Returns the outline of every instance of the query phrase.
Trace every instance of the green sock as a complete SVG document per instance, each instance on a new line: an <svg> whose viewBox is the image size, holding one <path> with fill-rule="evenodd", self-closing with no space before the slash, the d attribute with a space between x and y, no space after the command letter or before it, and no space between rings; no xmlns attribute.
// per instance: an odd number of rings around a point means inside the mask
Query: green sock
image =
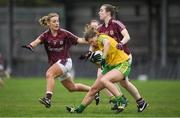
<svg viewBox="0 0 180 118"><path fill-rule="evenodd" d="M122 96L121 94L121 96L117 96L116 99L117 101L122 103L126 103L126 101Z"/></svg>
<svg viewBox="0 0 180 118"><path fill-rule="evenodd" d="M85 105L81 104L80 104L76 110L77 113L82 113L86 107Z"/></svg>
<svg viewBox="0 0 180 118"><path fill-rule="evenodd" d="M115 96L112 96L111 95L110 100L112 103L116 103L116 101L117 101Z"/></svg>

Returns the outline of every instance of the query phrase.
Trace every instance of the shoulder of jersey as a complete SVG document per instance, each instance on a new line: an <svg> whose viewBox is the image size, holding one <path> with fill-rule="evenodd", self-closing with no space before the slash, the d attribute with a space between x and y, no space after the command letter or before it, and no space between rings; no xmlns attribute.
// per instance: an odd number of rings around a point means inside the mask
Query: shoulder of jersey
<svg viewBox="0 0 180 118"><path fill-rule="evenodd" d="M114 20L113 18L112 23L117 24L120 26L123 25L121 24L123 23L118 20Z"/></svg>
<svg viewBox="0 0 180 118"><path fill-rule="evenodd" d="M103 25L104 24L99 24L98 27L98 29L102 27Z"/></svg>
<svg viewBox="0 0 180 118"><path fill-rule="evenodd" d="M78 37L69 31L65 29L61 28L60 29L60 30L69 34L77 38L78 38Z"/></svg>

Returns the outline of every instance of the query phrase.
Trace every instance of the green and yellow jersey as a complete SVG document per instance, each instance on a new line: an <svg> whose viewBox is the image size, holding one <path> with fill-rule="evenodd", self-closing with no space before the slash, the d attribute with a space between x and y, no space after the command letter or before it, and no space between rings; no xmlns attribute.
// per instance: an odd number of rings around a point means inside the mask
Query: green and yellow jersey
<svg viewBox="0 0 180 118"><path fill-rule="evenodd" d="M116 48L117 42L113 38L109 36L104 34L100 34L97 39L98 41L98 47L94 50L101 50L103 52L104 47L103 42L104 40L108 40L110 41L110 45L108 53L107 52L106 63L108 65L113 66L128 60L128 55L122 50L120 50Z"/></svg>

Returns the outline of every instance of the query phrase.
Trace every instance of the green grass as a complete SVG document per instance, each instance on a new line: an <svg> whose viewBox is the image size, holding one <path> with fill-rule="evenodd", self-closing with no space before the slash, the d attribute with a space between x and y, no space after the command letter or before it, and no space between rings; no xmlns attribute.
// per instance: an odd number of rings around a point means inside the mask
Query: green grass
<svg viewBox="0 0 180 118"><path fill-rule="evenodd" d="M180 81L148 81L144 82L140 81L131 81L136 85L140 92L143 96L150 104L147 110L141 113L137 113L136 103L130 95L123 89L124 94L128 97L129 103L126 109L122 113L116 114L112 111L110 109L111 106L108 103L108 97L101 91L101 102L97 107L94 102L86 108L86 110L81 114L71 114L66 111L65 106L69 105L76 106L80 104L82 100L86 93L79 93L77 92L71 93L66 90L58 80L56 80L56 84L55 89L53 96L52 107L49 109L47 109L38 103L38 98L44 96L45 91L46 83L45 79L33 78L35 79L27 78L29 79L17 78L15 79L5 80L5 86L2 88L0 88L0 117L23 117L21 116L28 117L42 117L46 116L55 117L130 117L134 116L139 117L180 117L180 92L179 94L180 86ZM90 85L95 81L91 79L80 79L76 79L76 82L81 82Z"/></svg>

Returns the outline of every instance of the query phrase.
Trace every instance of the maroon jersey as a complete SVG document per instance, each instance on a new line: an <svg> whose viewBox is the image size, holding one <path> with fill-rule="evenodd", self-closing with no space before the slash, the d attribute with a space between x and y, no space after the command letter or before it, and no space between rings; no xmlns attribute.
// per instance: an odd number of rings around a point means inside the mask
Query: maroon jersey
<svg viewBox="0 0 180 118"><path fill-rule="evenodd" d="M48 56L48 60L51 65L58 61L60 58L62 61L68 59L66 58L70 58L69 50L71 46L77 44L77 39L79 38L70 32L64 29L59 29L58 32L57 36L54 37L51 33L51 31L49 30L46 31L39 36L39 38L42 42L43 43Z"/></svg>
<svg viewBox="0 0 180 118"><path fill-rule="evenodd" d="M101 24L98 28L99 33L104 33L114 38L114 40L115 38L117 42L119 42L123 39L123 35L121 33L122 30L126 28L125 27L120 21L116 20L115 20L111 18L109 21L108 25L106 28L105 23ZM124 44L123 47L125 52L129 55L130 53L130 51L128 47L127 48L127 44Z"/></svg>

